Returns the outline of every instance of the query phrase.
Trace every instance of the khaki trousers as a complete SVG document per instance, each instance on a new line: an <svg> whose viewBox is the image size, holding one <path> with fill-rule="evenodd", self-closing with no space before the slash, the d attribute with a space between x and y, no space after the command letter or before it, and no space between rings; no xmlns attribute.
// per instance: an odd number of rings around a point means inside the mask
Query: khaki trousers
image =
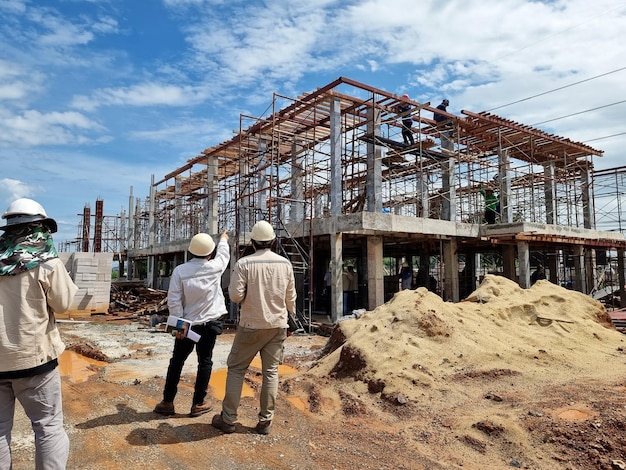
<svg viewBox="0 0 626 470"><path fill-rule="evenodd" d="M232 424L237 422L237 412L240 401L244 378L249 366L256 354L260 353L262 365L262 384L260 398L260 409L258 415L259 422L271 421L274 415L278 384L278 367L282 359L284 341L287 336L285 328L262 329L254 329L238 327L227 362L228 370L227 374L225 395L222 406L222 418L225 423Z"/></svg>

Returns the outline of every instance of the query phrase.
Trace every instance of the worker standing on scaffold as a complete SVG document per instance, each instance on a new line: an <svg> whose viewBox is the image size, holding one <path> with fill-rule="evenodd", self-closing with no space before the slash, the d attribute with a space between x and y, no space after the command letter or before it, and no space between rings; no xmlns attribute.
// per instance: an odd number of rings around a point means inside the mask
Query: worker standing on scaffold
<svg viewBox="0 0 626 470"><path fill-rule="evenodd" d="M414 145L414 139L412 129L413 119L411 114L412 106L408 102L410 98L408 94L405 94L401 97L407 102L404 104L400 104L397 108L398 115L400 114L402 122L402 134L404 143L408 145Z"/></svg>

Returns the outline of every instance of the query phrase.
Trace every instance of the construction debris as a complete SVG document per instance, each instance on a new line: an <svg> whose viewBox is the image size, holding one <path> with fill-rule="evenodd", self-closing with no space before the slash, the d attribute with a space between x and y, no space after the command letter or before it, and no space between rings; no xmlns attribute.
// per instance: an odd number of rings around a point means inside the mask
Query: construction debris
<svg viewBox="0 0 626 470"><path fill-rule="evenodd" d="M111 284L111 296L110 307L108 313L117 315L125 318L129 318L127 314L131 314L134 319L138 318L144 315L152 315L157 314L164 315L168 315L167 298L167 291L145 287L144 281L118 281Z"/></svg>

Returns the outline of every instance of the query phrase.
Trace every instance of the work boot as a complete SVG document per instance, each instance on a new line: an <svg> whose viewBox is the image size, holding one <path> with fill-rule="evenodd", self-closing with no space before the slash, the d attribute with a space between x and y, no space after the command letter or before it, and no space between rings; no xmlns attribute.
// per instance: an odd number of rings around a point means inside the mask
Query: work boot
<svg viewBox="0 0 626 470"><path fill-rule="evenodd" d="M213 427L219 429L225 433L233 433L235 430L235 425L233 424L229 424L224 422L221 414L216 414L212 419L211 423Z"/></svg>
<svg viewBox="0 0 626 470"><path fill-rule="evenodd" d="M172 402L161 401L161 402L156 405L154 409L154 412L159 414L168 416L170 415L174 415L175 413L174 403Z"/></svg>
<svg viewBox="0 0 626 470"><path fill-rule="evenodd" d="M196 404L192 405L191 410L189 416L192 417L196 417L206 413L212 410L213 408L214 407L206 402L202 402L204 403Z"/></svg>
<svg viewBox="0 0 626 470"><path fill-rule="evenodd" d="M259 434L261 434L266 435L270 433L271 424L271 420L268 421L258 422L255 428L255 431Z"/></svg>

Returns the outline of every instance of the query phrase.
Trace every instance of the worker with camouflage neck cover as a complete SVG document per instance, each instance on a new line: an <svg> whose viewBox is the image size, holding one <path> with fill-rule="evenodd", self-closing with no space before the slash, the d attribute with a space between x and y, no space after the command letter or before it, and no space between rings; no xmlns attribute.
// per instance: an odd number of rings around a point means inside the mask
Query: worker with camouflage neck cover
<svg viewBox="0 0 626 470"><path fill-rule="evenodd" d="M11 469L11 457L10 446L16 398L30 419L35 436L35 470L56 470L65 469L69 452L69 440L63 426L63 418L60 375L58 369L58 358L65 348L56 326L54 314L67 311L70 307L77 289L55 249L51 234L57 231L57 223L48 217L43 207L32 199L20 198L11 203L1 218L6 219L6 225L0 227L4 232L0 238L0 358L0 469Z"/></svg>

